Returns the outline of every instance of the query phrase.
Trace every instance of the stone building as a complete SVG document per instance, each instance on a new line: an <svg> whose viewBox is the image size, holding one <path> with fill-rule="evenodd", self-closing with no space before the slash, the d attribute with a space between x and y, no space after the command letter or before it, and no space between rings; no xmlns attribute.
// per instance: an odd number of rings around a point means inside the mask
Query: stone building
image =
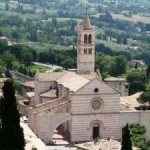
<svg viewBox="0 0 150 150"><path fill-rule="evenodd" d="M116 89L120 92L121 96L128 96L129 92L129 85L126 79L124 78L108 77L110 78L106 78L105 81L107 84Z"/></svg>
<svg viewBox="0 0 150 150"><path fill-rule="evenodd" d="M57 129L63 130L69 134L70 134L70 141L90 141L97 137L102 138L106 138L111 137L115 139L121 139L122 129L126 123L137 123L144 124L148 130L146 135L147 139L150 139L150 117L149 119L150 112L139 112L132 108L128 107L128 110L125 104L120 104L120 92L112 86L103 81L102 80L100 74L94 71L95 69L95 28L91 25L87 10L83 22L78 26L77 57L77 72L72 72L68 71L60 72L38 73L35 76L35 96L33 106L29 108L28 119L29 117L29 125L32 130L47 144L52 140L53 132Z"/></svg>

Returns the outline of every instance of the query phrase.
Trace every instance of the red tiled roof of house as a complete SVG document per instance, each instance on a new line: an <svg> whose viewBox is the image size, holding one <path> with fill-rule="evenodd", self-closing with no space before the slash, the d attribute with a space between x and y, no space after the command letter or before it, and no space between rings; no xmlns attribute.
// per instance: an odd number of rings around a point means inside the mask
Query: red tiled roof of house
<svg viewBox="0 0 150 150"><path fill-rule="evenodd" d="M28 81L24 83L21 84L26 87L33 88L34 89L35 88L34 81Z"/></svg>

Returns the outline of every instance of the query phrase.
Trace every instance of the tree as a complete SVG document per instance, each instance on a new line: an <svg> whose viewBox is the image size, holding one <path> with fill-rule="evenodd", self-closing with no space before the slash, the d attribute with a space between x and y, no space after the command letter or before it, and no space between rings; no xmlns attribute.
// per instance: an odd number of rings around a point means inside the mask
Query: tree
<svg viewBox="0 0 150 150"><path fill-rule="evenodd" d="M147 92L142 93L138 99L139 102L144 103L149 103L149 107L150 105L150 91L145 91Z"/></svg>
<svg viewBox="0 0 150 150"><path fill-rule="evenodd" d="M17 105L16 101L15 92L12 80L6 80L2 89L3 91L3 95L0 100L0 111L2 126L2 128L0 128L0 141L1 139L0 148L2 150L24 150L25 142L23 133L23 129L20 126L20 115L18 110L17 109Z"/></svg>
<svg viewBox="0 0 150 150"><path fill-rule="evenodd" d="M135 63L135 69L138 69L138 63Z"/></svg>
<svg viewBox="0 0 150 150"><path fill-rule="evenodd" d="M113 66L112 67L112 75L117 77L118 76L119 76L125 73L126 72L126 68L127 62L126 58L122 57L123 56L119 56L115 58L115 62Z"/></svg>
<svg viewBox="0 0 150 150"><path fill-rule="evenodd" d="M13 31L11 34L12 38L16 40L18 42L20 36L18 31Z"/></svg>
<svg viewBox="0 0 150 150"><path fill-rule="evenodd" d="M33 61L33 57L32 53L24 51L22 54L22 62L26 65L28 66L31 65L32 61Z"/></svg>
<svg viewBox="0 0 150 150"><path fill-rule="evenodd" d="M7 2L5 6L5 10L8 11L9 11L9 3Z"/></svg>
<svg viewBox="0 0 150 150"><path fill-rule="evenodd" d="M146 75L148 79L150 76L150 66L149 64L146 70Z"/></svg>
<svg viewBox="0 0 150 150"><path fill-rule="evenodd" d="M74 68L75 64L75 62L72 58L68 58L61 63L61 64L64 68L65 67L66 70L70 68Z"/></svg>
<svg viewBox="0 0 150 150"><path fill-rule="evenodd" d="M134 145L138 148L140 148L140 150L148 150L149 147L147 142L146 141L145 136L146 130L145 126L138 124L131 124L130 126L131 134L132 132L131 140Z"/></svg>
<svg viewBox="0 0 150 150"><path fill-rule="evenodd" d="M147 81L146 75L145 71L136 69L132 70L132 71L128 73L127 78L127 80L130 84L129 90L129 94L133 94L139 91L144 91L145 89L145 84Z"/></svg>
<svg viewBox="0 0 150 150"><path fill-rule="evenodd" d="M56 17L52 17L52 23L54 28L57 28L58 24L57 19Z"/></svg>
<svg viewBox="0 0 150 150"><path fill-rule="evenodd" d="M122 130L122 146L121 150L132 150L132 143L130 137L130 133L129 126L127 123L126 125Z"/></svg>
<svg viewBox="0 0 150 150"><path fill-rule="evenodd" d="M7 51L6 50L3 54L3 55L0 56L0 63L1 65L6 67L8 70L12 70L14 62L17 62L18 61L15 56Z"/></svg>

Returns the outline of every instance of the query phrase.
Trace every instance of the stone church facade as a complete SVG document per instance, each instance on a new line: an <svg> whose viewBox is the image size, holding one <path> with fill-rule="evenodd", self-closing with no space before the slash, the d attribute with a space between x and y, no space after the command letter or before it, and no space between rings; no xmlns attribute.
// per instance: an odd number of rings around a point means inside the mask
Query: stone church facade
<svg viewBox="0 0 150 150"><path fill-rule="evenodd" d="M87 12L86 13L83 22L78 26L77 55L77 72L71 72L67 71L59 72L41 73L37 73L35 77L35 98L32 105L29 109L28 118L29 116L29 126L44 142L48 144L52 139L53 134L57 127L61 126L66 132L70 133L70 139L72 142L77 141L90 141L97 137L102 138L106 138L110 137L114 139L121 139L122 128L126 123L146 123L144 125L149 128L150 120L148 116L150 113L143 114L131 108L126 110L126 106L122 106L120 103L120 94L119 90L108 84L101 79L100 73L94 71L95 69L95 29L91 24ZM140 122L140 115L146 116L147 120L143 118L143 122ZM150 128L148 130L146 137L150 139Z"/></svg>

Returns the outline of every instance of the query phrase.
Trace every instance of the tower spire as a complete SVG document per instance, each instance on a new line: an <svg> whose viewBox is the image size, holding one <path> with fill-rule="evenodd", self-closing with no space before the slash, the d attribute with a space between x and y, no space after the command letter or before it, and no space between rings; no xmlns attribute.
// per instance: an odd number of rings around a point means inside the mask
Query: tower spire
<svg viewBox="0 0 150 150"><path fill-rule="evenodd" d="M88 8L86 6L85 16L84 17L83 24L83 28L84 30L88 30L91 29L91 24L88 13Z"/></svg>

